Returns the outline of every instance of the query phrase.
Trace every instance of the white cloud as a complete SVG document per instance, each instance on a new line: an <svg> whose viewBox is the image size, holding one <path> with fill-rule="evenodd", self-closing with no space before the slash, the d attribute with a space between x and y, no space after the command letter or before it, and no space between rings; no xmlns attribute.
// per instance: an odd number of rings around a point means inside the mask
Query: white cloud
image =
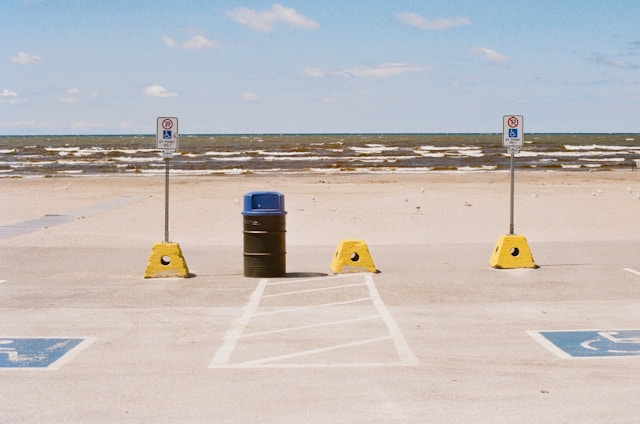
<svg viewBox="0 0 640 424"><path fill-rule="evenodd" d="M0 93L0 97L4 98L9 97L16 97L19 95L15 92L10 91L7 89L3 89L2 93Z"/></svg>
<svg viewBox="0 0 640 424"><path fill-rule="evenodd" d="M418 66L414 66L401 63L392 63L388 64L384 64L372 67L353 67L342 70L341 71L333 72L333 74L346 77L367 78L383 79L398 76L405 74L425 72L428 68Z"/></svg>
<svg viewBox="0 0 640 424"><path fill-rule="evenodd" d="M220 47L217 43L212 42L203 36L199 35L196 35L182 44L183 48L191 50L196 49L211 48Z"/></svg>
<svg viewBox="0 0 640 424"><path fill-rule="evenodd" d="M150 97L175 97L179 95L174 92L168 92L163 86L159 85L152 85L147 87L143 91L143 95Z"/></svg>
<svg viewBox="0 0 640 424"><path fill-rule="evenodd" d="M417 14L404 12L406 13L400 13L396 15L397 20L405 24L424 30L445 30L461 26L466 26L471 24L470 20L465 17L458 17L447 19L440 18L433 20L428 20Z"/></svg>
<svg viewBox="0 0 640 424"><path fill-rule="evenodd" d="M317 68L313 68L307 67L309 68L305 68L303 72L305 76L314 77L323 77L325 76L325 72L321 69Z"/></svg>
<svg viewBox="0 0 640 424"><path fill-rule="evenodd" d="M20 98L17 92L14 92L7 89L3 89L3 90L0 94L0 103L15 104L19 104L28 102L28 100L26 99Z"/></svg>
<svg viewBox="0 0 640 424"><path fill-rule="evenodd" d="M509 58L489 48L485 47L475 47L470 50L470 53L475 56L478 56L486 60L493 62L507 62Z"/></svg>
<svg viewBox="0 0 640 424"><path fill-rule="evenodd" d="M183 49L190 50L198 50L206 48L218 48L222 46L219 43L213 42L209 40L205 37L201 35L195 35L188 40L181 43L179 43L175 40L171 38L166 36L162 37L163 43L168 47L179 47Z"/></svg>
<svg viewBox="0 0 640 424"><path fill-rule="evenodd" d="M20 51L18 54L10 57L11 61L20 65L34 64L43 62L43 58L39 56Z"/></svg>
<svg viewBox="0 0 640 424"><path fill-rule="evenodd" d="M76 88L70 88L65 91L69 95L59 98L60 103L61 102L68 103L76 103L80 102L80 99L76 96L78 95L80 91Z"/></svg>
<svg viewBox="0 0 640 424"><path fill-rule="evenodd" d="M270 32L274 30L275 24L280 23L286 24L293 27L308 29L316 29L320 26L316 22L299 13L294 8L287 8L277 3L272 5L270 10L259 11L250 9L243 7L239 7L232 10L229 14L233 20L254 30L265 32Z"/></svg>
<svg viewBox="0 0 640 424"><path fill-rule="evenodd" d="M163 36L162 39L163 43L167 46L169 47L173 47L177 45L177 44L176 40L166 36Z"/></svg>
<svg viewBox="0 0 640 424"><path fill-rule="evenodd" d="M256 93L250 92L243 92L241 95L242 99L246 101L256 101L260 100L260 98Z"/></svg>

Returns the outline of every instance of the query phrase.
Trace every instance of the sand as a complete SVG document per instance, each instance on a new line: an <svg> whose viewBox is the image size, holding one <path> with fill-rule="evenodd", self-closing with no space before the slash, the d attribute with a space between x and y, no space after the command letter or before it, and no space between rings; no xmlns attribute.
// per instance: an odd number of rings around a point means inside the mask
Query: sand
<svg viewBox="0 0 640 424"><path fill-rule="evenodd" d="M287 214L287 244L292 245L334 245L341 239L363 239L373 244L493 243L498 235L508 233L510 221L510 177L508 172L365 175L327 175L192 177L171 176L169 186L169 223L170 239L185 245L242 245L242 221L243 195L254 190L276 191L284 194ZM139 196L140 200L124 208L118 208L79 221L72 227L59 227L17 238L0 241L4 245L44 245L66 243L81 245L121 244L141 247L164 239L165 211L164 178L134 177L79 177L81 178L0 179L0 225L9 225L51 214L63 214L122 196ZM636 240L640 222L640 172L515 172L514 230L516 234L524 234L531 242L601 240Z"/></svg>

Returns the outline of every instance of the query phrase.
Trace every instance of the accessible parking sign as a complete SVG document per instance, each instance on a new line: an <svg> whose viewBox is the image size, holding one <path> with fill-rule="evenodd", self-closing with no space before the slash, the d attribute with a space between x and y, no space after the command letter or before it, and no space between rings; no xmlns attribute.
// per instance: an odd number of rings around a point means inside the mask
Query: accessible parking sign
<svg viewBox="0 0 640 424"><path fill-rule="evenodd" d="M504 115L503 118L503 146L508 147L521 147L524 145L523 122L523 115Z"/></svg>

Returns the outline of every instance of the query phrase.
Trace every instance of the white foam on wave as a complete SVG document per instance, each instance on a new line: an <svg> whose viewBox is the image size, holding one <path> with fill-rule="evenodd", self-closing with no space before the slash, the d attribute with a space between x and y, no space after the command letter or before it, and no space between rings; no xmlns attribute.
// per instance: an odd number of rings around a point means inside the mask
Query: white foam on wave
<svg viewBox="0 0 640 424"><path fill-rule="evenodd" d="M59 170L61 171L56 171L57 174L82 174L85 172L82 170Z"/></svg>
<svg viewBox="0 0 640 424"><path fill-rule="evenodd" d="M423 157L440 158L445 157L445 153L441 152L420 151L419 151L413 151Z"/></svg>
<svg viewBox="0 0 640 424"><path fill-rule="evenodd" d="M394 151L398 150L398 147L391 147L380 144L366 144L365 147L360 147L354 146L348 147L353 151L364 154L380 154L384 152L390 151Z"/></svg>
<svg viewBox="0 0 640 424"><path fill-rule="evenodd" d="M292 151L288 152L277 152L260 150L259 149L258 154L268 156L280 156L284 157L301 156L306 156L311 154L311 152L296 152Z"/></svg>
<svg viewBox="0 0 640 424"><path fill-rule="evenodd" d="M627 146L618 146L614 145L610 146L593 144L591 145L564 145L565 150L607 150L611 151L620 150L627 150L630 148Z"/></svg>
<svg viewBox="0 0 640 424"><path fill-rule="evenodd" d="M45 150L51 152L75 152L80 150L80 147L45 147Z"/></svg>
<svg viewBox="0 0 640 424"><path fill-rule="evenodd" d="M527 151L520 151L515 157L564 157L571 158L594 157L611 156L617 154L640 154L640 151L625 149L624 151L620 150L615 150L615 154L610 151L600 151L596 150L592 151L581 150L571 151L539 152ZM509 153L502 153L502 156L509 156Z"/></svg>
<svg viewBox="0 0 640 424"><path fill-rule="evenodd" d="M434 151L447 150L455 150L459 151L468 150L479 150L482 148L475 146L441 146L425 145L420 147L421 150L430 150Z"/></svg>
<svg viewBox="0 0 640 424"><path fill-rule="evenodd" d="M579 158L578 160L582 161L601 162L624 162L626 158Z"/></svg>
<svg viewBox="0 0 640 424"><path fill-rule="evenodd" d="M332 160L333 158L326 156L304 157L294 157L274 156L266 156L261 158L262 160L269 161L315 161Z"/></svg>
<svg viewBox="0 0 640 424"><path fill-rule="evenodd" d="M482 165L484 166L475 167L471 167L467 166L457 167L458 171L472 172L483 171L488 171L497 169L497 165Z"/></svg>
<svg viewBox="0 0 640 424"><path fill-rule="evenodd" d="M481 147L475 146L439 146L426 145L422 146L421 145L419 150L414 150L414 152L426 157L484 157L485 155Z"/></svg>

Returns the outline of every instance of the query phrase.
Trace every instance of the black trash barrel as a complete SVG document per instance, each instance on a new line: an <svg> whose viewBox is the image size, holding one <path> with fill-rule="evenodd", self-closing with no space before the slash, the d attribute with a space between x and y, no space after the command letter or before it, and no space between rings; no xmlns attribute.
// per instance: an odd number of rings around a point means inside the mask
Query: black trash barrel
<svg viewBox="0 0 640 424"><path fill-rule="evenodd" d="M243 213L244 263L244 276L249 277L280 277L286 275L286 212L284 208L284 195L276 192L256 191L245 194Z"/></svg>

